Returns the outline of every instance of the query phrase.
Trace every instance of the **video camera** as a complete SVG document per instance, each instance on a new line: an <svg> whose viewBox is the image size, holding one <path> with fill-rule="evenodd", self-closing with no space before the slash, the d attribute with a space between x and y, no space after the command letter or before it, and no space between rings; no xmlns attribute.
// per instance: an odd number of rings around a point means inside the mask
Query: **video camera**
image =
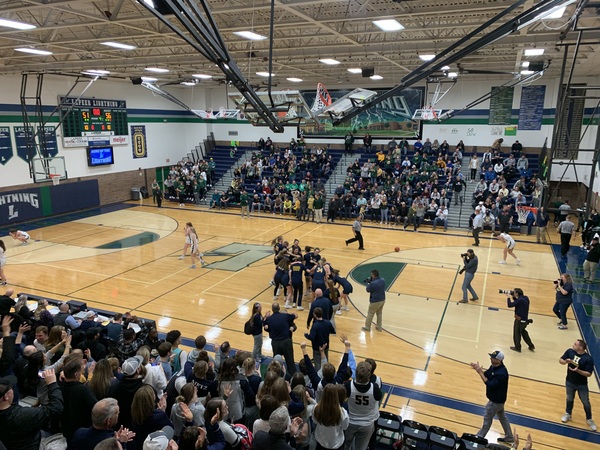
<svg viewBox="0 0 600 450"><path fill-rule="evenodd" d="M514 295L514 290L505 290L499 289L499 294L502 294L512 296Z"/></svg>
<svg viewBox="0 0 600 450"><path fill-rule="evenodd" d="M363 283L368 283L372 282L372 277L369 277L364 280L363 279Z"/></svg>
<svg viewBox="0 0 600 450"><path fill-rule="evenodd" d="M558 286L558 285L563 286L563 282L562 279L556 279L558 280L554 280L553 283Z"/></svg>

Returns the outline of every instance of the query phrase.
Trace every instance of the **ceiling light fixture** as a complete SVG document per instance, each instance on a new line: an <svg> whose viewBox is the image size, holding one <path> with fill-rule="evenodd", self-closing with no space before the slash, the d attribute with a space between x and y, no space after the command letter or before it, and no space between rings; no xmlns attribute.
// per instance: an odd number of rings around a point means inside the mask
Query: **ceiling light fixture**
<svg viewBox="0 0 600 450"><path fill-rule="evenodd" d="M376 80L380 80L384 78L380 75L373 75L369 77L371 78L369 79Z"/></svg>
<svg viewBox="0 0 600 450"><path fill-rule="evenodd" d="M541 48L532 48L530 49L525 49L524 51L524 55L527 56L539 56L544 54L545 49Z"/></svg>
<svg viewBox="0 0 600 450"><path fill-rule="evenodd" d="M108 41L110 42L102 42L101 45L103 45L119 49L126 50L133 50L137 48L136 46L120 43L116 42L112 42Z"/></svg>
<svg viewBox="0 0 600 450"><path fill-rule="evenodd" d="M444 71L450 70L450 67L446 65L447 66L444 66L440 69Z"/></svg>
<svg viewBox="0 0 600 450"><path fill-rule="evenodd" d="M290 77L285 79L288 81L293 82L302 82L303 80L304 79L294 77Z"/></svg>
<svg viewBox="0 0 600 450"><path fill-rule="evenodd" d="M194 81L184 81L180 83L181 85L190 86L195 86L197 83Z"/></svg>
<svg viewBox="0 0 600 450"><path fill-rule="evenodd" d="M419 54L419 58L424 61L430 61L434 59L436 55L434 54Z"/></svg>
<svg viewBox="0 0 600 450"><path fill-rule="evenodd" d="M326 58L322 59L319 59L319 63L320 62L327 65L336 65L340 64L340 62L334 59L330 58Z"/></svg>
<svg viewBox="0 0 600 450"><path fill-rule="evenodd" d="M394 19L386 19L382 20L379 20L371 22L382 30L387 32L403 30L405 27L396 20Z"/></svg>
<svg viewBox="0 0 600 450"><path fill-rule="evenodd" d="M0 26L22 30L29 30L34 29L37 27L35 25L14 21L6 19L0 19Z"/></svg>
<svg viewBox="0 0 600 450"><path fill-rule="evenodd" d="M193 74L192 77L200 79L211 79L212 77L212 75L202 74Z"/></svg>
<svg viewBox="0 0 600 450"><path fill-rule="evenodd" d="M110 74L110 71L106 70L101 70L91 69L87 69L89 70L85 70L83 73L94 75L103 76L101 75L106 75Z"/></svg>
<svg viewBox="0 0 600 450"><path fill-rule="evenodd" d="M257 72L256 71L256 75L264 77L268 77L270 76L272 77L276 75L273 73L269 74L269 72L261 71Z"/></svg>
<svg viewBox="0 0 600 450"><path fill-rule="evenodd" d="M530 70L521 70L520 74L523 75L532 75L534 72Z"/></svg>
<svg viewBox="0 0 600 450"><path fill-rule="evenodd" d="M157 73L168 73L169 71L169 69L153 67L148 67L144 69L147 71Z"/></svg>
<svg viewBox="0 0 600 450"><path fill-rule="evenodd" d="M458 73L456 72L448 72L447 76L450 78L456 78L458 75Z"/></svg>
<svg viewBox="0 0 600 450"><path fill-rule="evenodd" d="M49 51L32 48L24 47L26 48L15 48L15 51L32 54L45 56L50 55L53 53Z"/></svg>
<svg viewBox="0 0 600 450"><path fill-rule="evenodd" d="M524 61L521 63L521 67L526 68L528 68L530 64L530 62L528 61Z"/></svg>
<svg viewBox="0 0 600 450"><path fill-rule="evenodd" d="M241 37L251 40L263 40L267 39L267 37L250 31L237 31L233 33Z"/></svg>
<svg viewBox="0 0 600 450"><path fill-rule="evenodd" d="M348 72L355 74L360 74L362 73L362 69L360 68L350 68L349 67Z"/></svg>
<svg viewBox="0 0 600 450"><path fill-rule="evenodd" d="M545 19L561 19L564 14L566 10L566 6L562 6L560 7L559 7L548 15L543 18Z"/></svg>
<svg viewBox="0 0 600 450"><path fill-rule="evenodd" d="M147 82L154 82L158 81L158 79L153 77L141 77L141 80Z"/></svg>

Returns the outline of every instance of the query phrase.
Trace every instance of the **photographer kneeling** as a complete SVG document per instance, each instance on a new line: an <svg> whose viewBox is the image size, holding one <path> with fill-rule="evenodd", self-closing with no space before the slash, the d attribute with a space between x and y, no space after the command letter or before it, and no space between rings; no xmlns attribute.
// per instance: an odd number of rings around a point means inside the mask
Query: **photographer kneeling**
<svg viewBox="0 0 600 450"><path fill-rule="evenodd" d="M529 311L530 301L528 297L524 295L523 291L519 288L515 288L514 291L506 291L500 290L499 293L507 295L507 306L510 308L515 308L513 334L514 346L511 346L510 349L517 352L521 352L521 338L525 341L530 351L534 351L535 347L526 329L529 324L534 322L528 317Z"/></svg>
<svg viewBox="0 0 600 450"><path fill-rule="evenodd" d="M468 297L467 292L470 292L472 296L471 301L475 301L479 299L475 291L471 285L471 283L478 268L478 259L473 250L469 249L466 253L460 255L463 259L464 267L460 270L459 274L465 273L462 287L463 297L460 303L468 303L467 297Z"/></svg>

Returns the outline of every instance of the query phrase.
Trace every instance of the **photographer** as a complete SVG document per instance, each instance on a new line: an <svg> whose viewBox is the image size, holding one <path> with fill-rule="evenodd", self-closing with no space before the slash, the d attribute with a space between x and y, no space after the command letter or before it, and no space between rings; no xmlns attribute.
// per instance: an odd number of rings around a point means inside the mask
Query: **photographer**
<svg viewBox="0 0 600 450"><path fill-rule="evenodd" d="M560 320L557 327L562 330L568 330L566 313L569 307L572 303L573 289L573 281L571 275L562 273L560 279L554 281L556 293L556 300L553 311Z"/></svg>
<svg viewBox="0 0 600 450"><path fill-rule="evenodd" d="M371 271L371 277L365 280L367 284L366 291L370 293L369 303L369 307L366 319L365 324L362 328L363 331L370 331L372 320L374 315L377 314L377 323L376 328L378 331L382 331L382 314L385 301L385 296L386 284L384 279L379 277L379 272L375 269Z"/></svg>
<svg viewBox="0 0 600 450"><path fill-rule="evenodd" d="M460 273L465 273L465 274L462 286L463 297L460 303L468 303L467 296L468 298L467 292L470 292L472 296L471 301L475 301L479 299L475 291L471 285L471 283L478 268L478 259L473 250L469 248L466 253L460 255L463 259L464 266Z"/></svg>
<svg viewBox="0 0 600 450"><path fill-rule="evenodd" d="M530 338L529 334L526 329L529 324L534 322L528 318L530 302L528 297L524 295L523 290L519 288L515 288L514 291L509 291L509 297L507 297L507 306L510 308L515 308L513 335L514 346L511 346L510 349L517 352L521 352L521 338L525 341L530 351L534 351L535 347ZM506 291L501 291L501 293L506 293Z"/></svg>

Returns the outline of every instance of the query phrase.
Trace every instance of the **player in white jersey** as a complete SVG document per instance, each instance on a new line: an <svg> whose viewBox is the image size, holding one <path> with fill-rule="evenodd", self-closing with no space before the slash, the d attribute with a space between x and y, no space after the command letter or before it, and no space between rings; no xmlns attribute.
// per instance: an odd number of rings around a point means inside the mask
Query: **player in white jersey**
<svg viewBox="0 0 600 450"><path fill-rule="evenodd" d="M498 262L501 264L506 264L507 254L510 254L516 260L516 264L519 265L521 261L514 253L514 249L516 245L515 240L507 233L501 233L496 237L502 242L506 244L503 250L503 259Z"/></svg>
<svg viewBox="0 0 600 450"><path fill-rule="evenodd" d="M356 370L356 376L355 380L348 381L345 386L348 397L349 425L345 433L345 438L344 449L348 450L352 448L353 441L355 445L355 450L366 450L371 436L374 430L374 424L377 420L379 416L379 402L382 398L382 393L379 387L374 383L370 381L371 371L371 365L363 361L358 364Z"/></svg>
<svg viewBox="0 0 600 450"><path fill-rule="evenodd" d="M29 234L23 231L22 231L15 229L10 229L9 234L12 238L21 242L21 245L27 245L30 238Z"/></svg>
<svg viewBox="0 0 600 450"><path fill-rule="evenodd" d="M6 263L6 247L3 241L1 239L0 242L0 285L6 285L7 283L6 277L4 271L4 267Z"/></svg>
<svg viewBox="0 0 600 450"><path fill-rule="evenodd" d="M203 254L199 250L199 244L197 235L194 227L189 227L189 237L191 241L190 248L190 253L192 264L190 268L196 269L196 260L199 259L203 267L207 263L203 259Z"/></svg>
<svg viewBox="0 0 600 450"><path fill-rule="evenodd" d="M184 229L185 237L185 241L183 249L182 254L178 259L182 260L186 257L187 253L187 249L192 245L192 240L190 236L190 229L194 227L193 226L191 222L187 222L185 225Z"/></svg>

